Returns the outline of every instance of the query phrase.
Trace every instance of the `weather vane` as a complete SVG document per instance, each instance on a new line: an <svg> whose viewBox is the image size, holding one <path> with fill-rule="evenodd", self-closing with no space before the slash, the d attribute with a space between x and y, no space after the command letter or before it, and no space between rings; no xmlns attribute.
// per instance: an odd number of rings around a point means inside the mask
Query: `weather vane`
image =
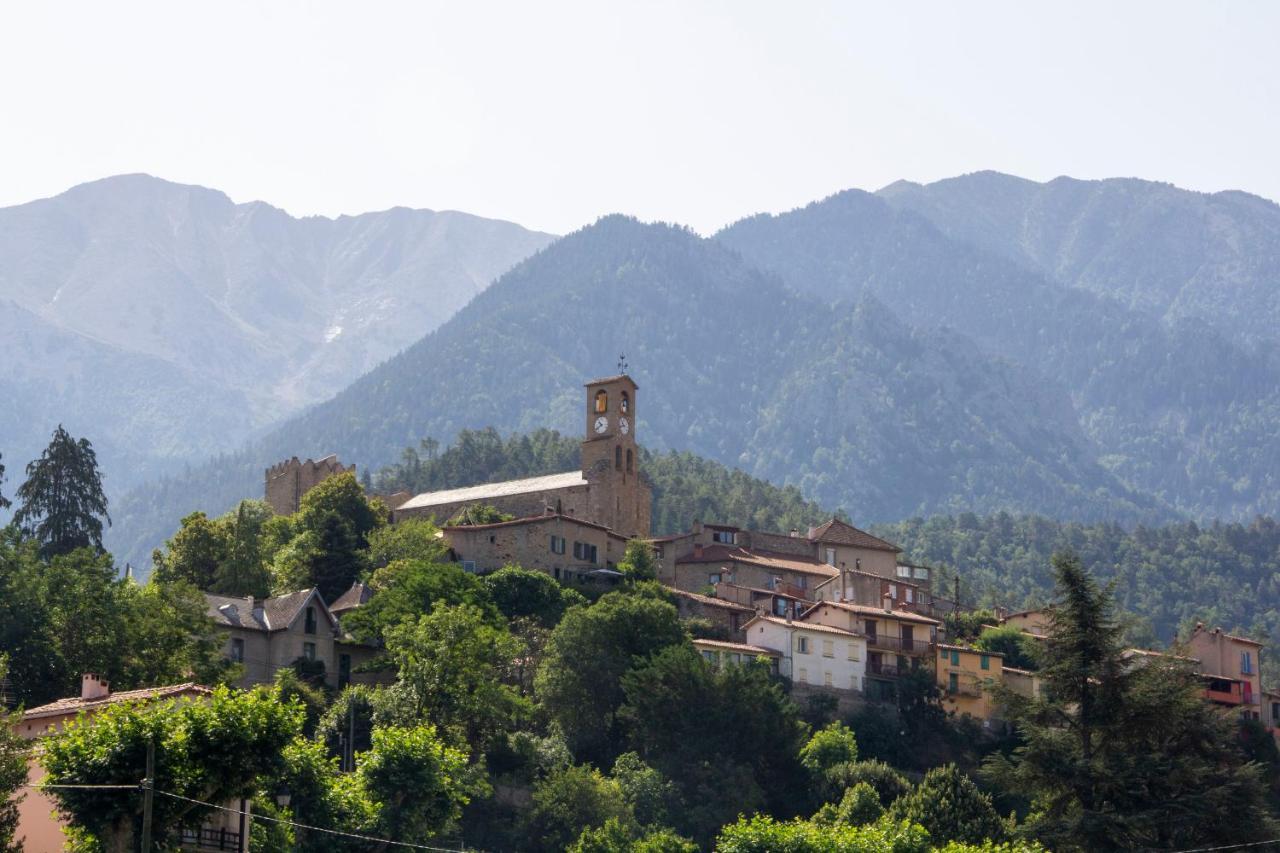
<svg viewBox="0 0 1280 853"><path fill-rule="evenodd" d="M618 371L620 374L624 374L628 372L629 366L625 356L625 354L620 354L618 364Z"/></svg>

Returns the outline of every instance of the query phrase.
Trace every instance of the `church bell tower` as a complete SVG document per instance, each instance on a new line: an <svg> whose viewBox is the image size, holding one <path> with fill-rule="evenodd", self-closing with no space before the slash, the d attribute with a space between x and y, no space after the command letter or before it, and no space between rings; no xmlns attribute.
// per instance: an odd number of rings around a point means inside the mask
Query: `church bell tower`
<svg viewBox="0 0 1280 853"><path fill-rule="evenodd" d="M583 477L591 484L592 515L623 536L650 536L651 491L639 473L639 450L635 437L637 384L624 373L619 375L586 382L586 421L582 452Z"/></svg>

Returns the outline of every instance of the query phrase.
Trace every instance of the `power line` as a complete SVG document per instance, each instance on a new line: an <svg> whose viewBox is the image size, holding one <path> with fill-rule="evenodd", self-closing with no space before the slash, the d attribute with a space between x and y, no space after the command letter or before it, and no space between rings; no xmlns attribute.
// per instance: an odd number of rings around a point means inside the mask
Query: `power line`
<svg viewBox="0 0 1280 853"><path fill-rule="evenodd" d="M1210 853L1210 851L1219 851L1236 850L1267 845L1272 845L1280 843L1280 838L1274 838L1268 840L1217 846L1189 848L1173 851L1171 853Z"/></svg>

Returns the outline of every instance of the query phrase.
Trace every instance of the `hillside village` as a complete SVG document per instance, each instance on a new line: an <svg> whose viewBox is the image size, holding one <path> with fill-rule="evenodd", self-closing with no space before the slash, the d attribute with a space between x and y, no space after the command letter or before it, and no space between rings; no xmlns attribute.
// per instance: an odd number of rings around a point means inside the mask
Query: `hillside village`
<svg viewBox="0 0 1280 853"><path fill-rule="evenodd" d="M423 493L367 496L383 507L392 528L413 520L431 520L443 554L466 574L482 579L515 565L596 598L628 582L625 563L639 547L652 562L652 576L673 602L699 656L716 673L759 662L799 706L845 716L867 707L898 708L904 690L917 690L923 678L945 714L976 726L977 736L997 739L1012 731L1006 711L1010 697L1041 698L1045 690L1040 673L990 637L1014 638L1015 647L1047 643L1053 624L1052 610L975 613L940 588L933 568L905 561L897 545L835 517L802 529L766 532L694 518L683 533L654 537L650 522L652 496L637 440L640 388L624 373L585 382L581 470ZM380 602L371 578L360 578L344 589L296 588L264 596L203 593L226 662L235 666L240 687L275 685L281 672L306 672L332 691L392 684L382 641L350 629L361 613ZM1137 669L1171 656L1193 665L1203 701L1261 726L1280 739L1280 693L1262 686L1263 643L1200 624L1176 653L1134 648L1123 652L1127 667ZM32 741L57 733L76 719L89 719L114 706L158 701L209 702L212 688L192 682L113 692L106 678L86 672L80 694L26 709L15 721L18 736ZM278 517L293 516L305 506L308 493L335 477L356 478L356 468L332 456L317 460L291 458L264 471L264 499ZM185 849L249 849L251 809L243 796L179 835ZM59 850L64 826L51 794L33 789L20 806L19 827L30 851ZM344 769L355 766L355 728L339 745ZM30 784L44 777L37 753L30 762Z"/></svg>

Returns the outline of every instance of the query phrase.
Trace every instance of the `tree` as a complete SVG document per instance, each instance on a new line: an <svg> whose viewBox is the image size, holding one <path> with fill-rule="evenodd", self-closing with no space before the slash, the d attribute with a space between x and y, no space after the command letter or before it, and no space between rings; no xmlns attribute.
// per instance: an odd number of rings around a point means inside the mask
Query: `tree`
<svg viewBox="0 0 1280 853"><path fill-rule="evenodd" d="M611 818L602 826L585 830L575 843L568 848L568 853L698 853L697 845L667 829L638 830L616 818Z"/></svg>
<svg viewBox="0 0 1280 853"><path fill-rule="evenodd" d="M198 801L215 803L250 795L262 779L275 777L282 768L282 751L300 733L302 710L296 705L282 705L271 691L261 689L243 694L219 687L207 700L113 705L88 718L78 719L44 742L43 763L49 783L63 785L136 785L144 776L148 742L155 744L155 783L156 789ZM110 851L130 848L141 820L143 798L108 789L51 789L59 809L81 832ZM165 840L180 826L201 819L209 810L170 796L156 796L152 807L153 838Z"/></svg>
<svg viewBox="0 0 1280 853"><path fill-rule="evenodd" d="M1003 666L1021 669L1033 669L1037 667L1036 659L1039 653L1039 641L1025 634L1015 626L1010 625L984 629L974 643L975 648L1003 655Z"/></svg>
<svg viewBox="0 0 1280 853"><path fill-rule="evenodd" d="M2 492L0 492L0 510L6 509L11 505L11 501L4 496ZM0 452L0 485L3 485L5 477L5 468L3 462L3 454Z"/></svg>
<svg viewBox="0 0 1280 853"><path fill-rule="evenodd" d="M77 548L88 547L101 551L102 545L103 519L109 526L110 520L95 453L88 439L74 439L59 425L40 458L29 463L26 469L26 480L16 493L21 502L13 521L40 542L42 555L48 557L67 553Z"/></svg>
<svg viewBox="0 0 1280 853"><path fill-rule="evenodd" d="M18 806L25 795L20 792L27 781L27 766L28 744L18 734L18 717L9 712L3 701L0 701L0 853L20 853L22 846L17 836L18 816ZM8 661L5 655L0 654L0 685L5 683L8 671Z"/></svg>
<svg viewBox="0 0 1280 853"><path fill-rule="evenodd" d="M760 662L714 670L687 643L666 648L621 678L627 701L619 713L630 743L641 757L677 784L688 807L674 825L700 843L710 842L719 827L742 811L760 807L776 814L794 814L807 805L805 772L797 757L805 741L806 727L799 719L798 711ZM733 790L732 799L715 795L716 791Z"/></svg>
<svg viewBox="0 0 1280 853"><path fill-rule="evenodd" d="M837 765L829 771L829 776L843 784L848 789L865 783L876 791L883 806L887 807L897 799L911 790L911 785L903 774L886 763L875 760L864 760L851 763Z"/></svg>
<svg viewBox="0 0 1280 853"><path fill-rule="evenodd" d="M219 523L225 532L226 554L216 571L210 591L232 596L267 597L271 589L271 577L264 551L264 532L273 515L272 507L262 500L242 500L235 509L220 518Z"/></svg>
<svg viewBox="0 0 1280 853"><path fill-rule="evenodd" d="M1136 666L1126 662L1110 590L1100 588L1073 554L1059 554L1053 560L1059 589L1041 659L1045 696L1026 698L1001 691L1009 719L1016 724L1024 742L1011 755L988 758L986 773L1004 790L1031 798L1033 807L1024 829L1056 851L1145 847L1159 849L1252 842L1274 837L1278 831L1266 805L1266 788L1258 766L1244 761L1235 726L1201 699L1202 687L1187 661L1171 656L1153 657Z"/></svg>
<svg viewBox="0 0 1280 853"><path fill-rule="evenodd" d="M865 826L852 826L841 824L824 825L810 821L797 820L780 822L769 816L758 815L750 818L741 818L735 823L725 826L716 841L715 850L719 853L928 853L930 848L928 833L921 827L906 823L897 824L884 820Z"/></svg>
<svg viewBox="0 0 1280 853"><path fill-rule="evenodd" d="M431 836L450 825L460 817L462 808L473 794L487 791L485 786L477 784L467 766L467 753L449 746L437 736L435 728L429 724L409 727L374 728L371 751L357 755L357 772L359 783L376 806L376 832L392 840L416 840Z"/></svg>
<svg viewBox="0 0 1280 853"><path fill-rule="evenodd" d="M679 795L676 786L659 771L648 765L635 752L627 752L618 757L611 772L612 778L617 781L628 803L632 809L637 823L644 827L658 827L668 825L672 814L678 806Z"/></svg>
<svg viewBox="0 0 1280 853"><path fill-rule="evenodd" d="M576 591L563 586L546 573L527 569L514 565L509 565L481 579L492 600L502 615L511 620L528 616L549 629L556 625L570 606L586 603L586 598Z"/></svg>
<svg viewBox="0 0 1280 853"><path fill-rule="evenodd" d="M486 504L475 503L466 505L447 521L446 526L473 526L498 523L512 520L513 516L498 510L494 507Z"/></svg>
<svg viewBox="0 0 1280 853"><path fill-rule="evenodd" d="M881 803L880 796L874 788L866 782L860 782L845 789L838 804L826 803L813 819L817 823L837 823L855 826L863 826L877 821L884 813L884 808Z"/></svg>
<svg viewBox="0 0 1280 853"><path fill-rule="evenodd" d="M392 719L401 725L423 720L437 726L444 738L455 745L466 745L479 752L489 739L509 725L525 708L526 703L515 690L501 681L514 660L522 653L521 644L502 628L493 626L480 609L467 605L438 608L414 621L390 629L386 633L388 655L397 672L398 682L384 690L376 706L375 719Z"/></svg>
<svg viewBox="0 0 1280 853"><path fill-rule="evenodd" d="M410 517L375 529L368 536L368 563L371 570L376 571L394 562L402 560L415 560L430 563L446 563L448 549L439 533L439 529L430 518Z"/></svg>
<svg viewBox="0 0 1280 853"><path fill-rule="evenodd" d="M499 624L498 611L493 605L484 582L474 574L467 573L456 563L434 563L415 559L396 561L377 571L369 582L376 592L368 603L344 616L343 626L359 639L368 642L381 641L388 630L407 622L411 622L441 606L469 605L481 610L488 621Z"/></svg>
<svg viewBox="0 0 1280 853"><path fill-rule="evenodd" d="M532 850L558 853L569 847L585 830L602 826L612 819L618 821L630 832L634 832L634 818L618 783L588 765L575 765L552 773L535 785L532 797L532 807L527 818L527 831Z"/></svg>
<svg viewBox="0 0 1280 853"><path fill-rule="evenodd" d="M628 541L623 558L618 565L618 569L629 581L652 581L657 579L657 561L652 546L645 540L637 538Z"/></svg>
<svg viewBox="0 0 1280 853"><path fill-rule="evenodd" d="M1007 834L1006 826L993 807L991 797L979 790L972 780L952 764L930 770L915 789L897 799L888 810L888 817L895 821L909 821L924 827L935 844L951 841L980 843L986 840L1003 841Z"/></svg>
<svg viewBox="0 0 1280 853"><path fill-rule="evenodd" d="M199 590L212 591L220 566L227 558L229 549L225 531L202 511L196 511L181 519L179 531L170 539L166 541L164 550L157 549L152 551L153 579L160 583L180 581L193 585Z"/></svg>
<svg viewBox="0 0 1280 853"><path fill-rule="evenodd" d="M841 797L847 787L840 771L858 760L857 742L853 732L839 722L833 722L823 729L815 733L801 749L799 754L800 762L810 774L811 785L820 803L832 802Z"/></svg>
<svg viewBox="0 0 1280 853"><path fill-rule="evenodd" d="M534 683L543 708L562 728L576 757L609 762L621 751L617 712L626 697L621 678L644 659L665 647L686 642L674 605L649 597L611 591L589 607L572 607L552 633Z"/></svg>
<svg viewBox="0 0 1280 853"><path fill-rule="evenodd" d="M366 497L353 473L347 472L327 478L303 496L300 508L293 519L294 541L303 540L297 545L292 544L292 562L282 563L283 554L276 554L276 569L283 570L277 578L292 584L317 587L326 601L333 601L364 573L368 536L387 523L387 510L381 502Z"/></svg>

